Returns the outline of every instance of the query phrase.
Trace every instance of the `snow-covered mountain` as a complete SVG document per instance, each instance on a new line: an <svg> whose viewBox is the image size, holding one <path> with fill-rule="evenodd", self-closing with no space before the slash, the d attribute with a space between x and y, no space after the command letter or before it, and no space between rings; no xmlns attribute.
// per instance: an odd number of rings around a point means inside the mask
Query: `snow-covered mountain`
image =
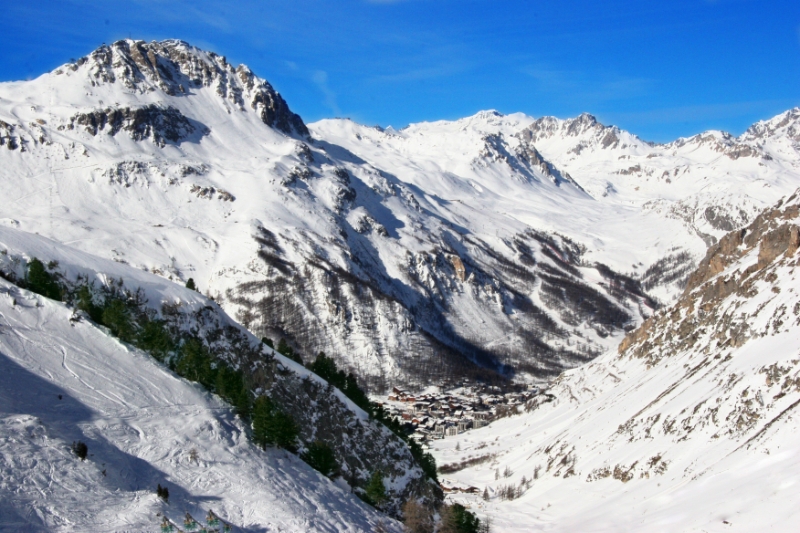
<svg viewBox="0 0 800 533"><path fill-rule="evenodd" d="M1 222L180 282L190 278L257 336L286 337L308 355L323 350L374 386L500 373L543 378L585 362L615 345L662 302L672 301L707 245L798 186L798 109L756 125L738 139L715 131L666 145L653 145L585 115L569 121L485 112L458 121L415 124L401 130L368 128L346 120L327 120L306 126L269 84L243 66L233 67L225 58L178 41L146 42L126 40L114 43L29 82L0 83Z"/></svg>
<svg viewBox="0 0 800 533"><path fill-rule="evenodd" d="M437 501L438 488L424 476L404 442L370 417L336 389L300 365L266 347L202 295L153 274L89 254L36 235L0 227L0 456L0 531L85 531L156 530L164 516L179 524L186 512L201 520L209 508L239 531L371 531L382 521L386 530L399 530L398 524L360 501L353 492L362 491L374 471L381 471L388 497L381 509L396 516L402 503L411 497ZM185 344L198 339L220 364L245 373L244 382L253 398L265 394L297 425L300 457L312 443L330 448L337 464L333 481L311 468L295 455L270 446L261 451L252 441L250 427L231 406L199 384L179 378L171 369L180 368L187 355L161 362L93 323L83 310L22 289L8 280L24 280L33 256L45 263L74 303L77 286L94 287L95 299L123 294ZM89 458L82 463L69 449L78 440L88 444ZM159 484L170 490L167 504L155 494Z"/></svg>
<svg viewBox="0 0 800 533"><path fill-rule="evenodd" d="M709 249L674 306L661 309L625 338L618 351L609 352L582 367L563 373L547 391L519 409L521 415L494 422L491 426L436 443L437 459L457 470L446 483L465 489L477 485L478 495L453 493L452 499L465 501L492 517L499 531L795 531L798 517L794 491L800 470L797 408L800 403L800 304L796 303L800 282L796 276L800 238L800 190L756 217L748 227L729 233Z"/></svg>

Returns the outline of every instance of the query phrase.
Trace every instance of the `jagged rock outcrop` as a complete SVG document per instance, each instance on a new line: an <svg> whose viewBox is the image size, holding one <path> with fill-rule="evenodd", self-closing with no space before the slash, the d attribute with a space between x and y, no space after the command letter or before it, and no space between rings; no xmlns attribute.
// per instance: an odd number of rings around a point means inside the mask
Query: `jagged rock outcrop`
<svg viewBox="0 0 800 533"><path fill-rule="evenodd" d="M591 138L593 143L603 149L617 148L620 144L620 130L613 126L605 126L597 121L596 117L587 113L583 113L574 119L560 120L553 117L542 117L536 120L520 133L526 141L535 143L540 140L562 135L566 137L578 137ZM589 145L585 141L574 148L578 154Z"/></svg>
<svg viewBox="0 0 800 533"><path fill-rule="evenodd" d="M190 138L196 133L200 136L208 134L208 128L188 118L175 108L170 106L166 108L155 104L135 108L126 107L120 108L108 108L74 115L66 127L72 129L78 126L83 126L84 130L93 136L103 133L113 136L122 131L127 132L132 140L139 141L149 138L157 145L163 148L168 142L177 144Z"/></svg>
<svg viewBox="0 0 800 533"><path fill-rule="evenodd" d="M758 146L751 143L744 143L739 140L727 132L709 132L688 138L675 141L666 146L669 148L675 148L679 149L687 146L701 148L706 148L724 155L734 161L740 158L755 157L769 158L769 155L760 150Z"/></svg>
<svg viewBox="0 0 800 533"><path fill-rule="evenodd" d="M14 150L20 147L19 138L14 133L15 128L14 125L0 120L0 146L3 146L10 150Z"/></svg>
<svg viewBox="0 0 800 533"><path fill-rule="evenodd" d="M764 121L760 121L750 126L742 136L742 139L762 141L779 136L783 135L794 143L796 148L800 143L800 108L796 107L768 120Z"/></svg>

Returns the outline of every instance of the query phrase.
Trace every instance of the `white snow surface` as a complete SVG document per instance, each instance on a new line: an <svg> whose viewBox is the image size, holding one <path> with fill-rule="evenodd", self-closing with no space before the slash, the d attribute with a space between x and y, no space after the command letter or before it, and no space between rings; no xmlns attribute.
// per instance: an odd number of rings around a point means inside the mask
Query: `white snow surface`
<svg viewBox="0 0 800 533"><path fill-rule="evenodd" d="M547 391L553 401L541 396L519 415L495 421L487 427L435 442L433 452L439 465L479 459L460 471L443 476L445 485L462 489L478 487L478 495L452 492L447 499L463 503L482 517L489 517L497 531L510 532L635 532L796 531L800 512L795 501L800 478L800 422L796 409L800 402L800 324L798 300L797 254L788 258L780 257L755 275L752 290L736 291L711 308L701 305L703 287L679 300L694 303L658 312L656 326L648 332L651 351L639 358L630 351L610 351L586 365L563 373ZM746 269L758 264L758 245L709 281L746 279ZM701 321L707 312L716 318L696 330L693 346L679 345L675 331L682 320ZM523 487L516 499L502 500L500 490L506 486ZM748 331L743 340L733 341L734 331ZM796 231L797 218L789 221ZM485 489L490 499L481 498Z"/></svg>
<svg viewBox="0 0 800 533"><path fill-rule="evenodd" d="M0 280L0 531L83 532L156 531L164 514L179 525L187 511L202 522L209 508L234 526L234 531L371 532L380 520L392 531L399 531L396 523L375 512L344 488L313 470L295 456L277 449L261 450L248 441L241 420L219 398L178 377L149 356L117 340L86 320L75 320L73 309ZM4 228L0 232L1 259L35 256L56 261L65 275L90 274L90 279L113 277L124 279L128 289L142 288L155 308L161 300L186 306L214 304L198 294L156 276L66 247L34 235ZM72 442L80 440L88 444L89 456L83 463L69 450ZM168 505L154 494L158 483L170 489Z"/></svg>

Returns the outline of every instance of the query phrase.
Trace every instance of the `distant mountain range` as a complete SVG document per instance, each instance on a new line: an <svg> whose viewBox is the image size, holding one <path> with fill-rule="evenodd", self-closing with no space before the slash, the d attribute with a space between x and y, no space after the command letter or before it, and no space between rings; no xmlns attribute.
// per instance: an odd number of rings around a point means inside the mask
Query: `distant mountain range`
<svg viewBox="0 0 800 533"><path fill-rule="evenodd" d="M377 392L397 383L412 386L474 378L544 380L610 350L662 305L674 302L706 249L729 231L751 223L759 211L800 186L800 108L751 126L740 138L713 131L665 144L653 144L585 114L569 120L483 112L457 121L413 124L401 130L373 128L338 118L305 125L272 86L245 67L180 41L146 42L124 39L33 80L0 84L0 222L181 283L189 278L255 335L286 339L308 358L323 350Z"/></svg>

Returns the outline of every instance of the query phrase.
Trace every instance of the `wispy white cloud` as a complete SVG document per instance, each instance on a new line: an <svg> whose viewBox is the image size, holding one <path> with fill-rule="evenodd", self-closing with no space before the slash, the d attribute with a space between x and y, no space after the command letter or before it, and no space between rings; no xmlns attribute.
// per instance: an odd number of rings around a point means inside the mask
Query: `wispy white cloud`
<svg viewBox="0 0 800 533"><path fill-rule="evenodd" d="M415 69L402 72L382 75L375 77L374 80L380 82L401 82L425 80L445 77L453 75L463 71L465 67L454 64L449 64L432 67Z"/></svg>
<svg viewBox="0 0 800 533"><path fill-rule="evenodd" d="M597 102L631 98L647 93L653 85L653 80L637 77L620 76L611 74L590 75L583 72L571 70L561 70L538 66L536 67L526 67L520 70L536 81L539 89L543 92L552 93L561 93L573 97Z"/></svg>
<svg viewBox="0 0 800 533"><path fill-rule="evenodd" d="M312 80L317 86L319 90L323 93L325 105L337 116L341 116L341 112L338 106L335 92L331 90L328 84L328 75L326 71L318 70L312 74Z"/></svg>
<svg viewBox="0 0 800 533"><path fill-rule="evenodd" d="M150 17L165 21L178 21L193 20L200 24L224 33L230 33L237 27L231 15L225 11L224 5L202 2L196 2L181 0L166 2L162 0L133 0L134 3L139 5L142 13L146 13Z"/></svg>
<svg viewBox="0 0 800 533"><path fill-rule="evenodd" d="M754 115L764 116L770 113L776 114L797 104L797 101L780 99L744 101L718 104L707 104L679 106L643 111L607 113L607 118L619 123L633 123L641 125L692 123L726 120Z"/></svg>

